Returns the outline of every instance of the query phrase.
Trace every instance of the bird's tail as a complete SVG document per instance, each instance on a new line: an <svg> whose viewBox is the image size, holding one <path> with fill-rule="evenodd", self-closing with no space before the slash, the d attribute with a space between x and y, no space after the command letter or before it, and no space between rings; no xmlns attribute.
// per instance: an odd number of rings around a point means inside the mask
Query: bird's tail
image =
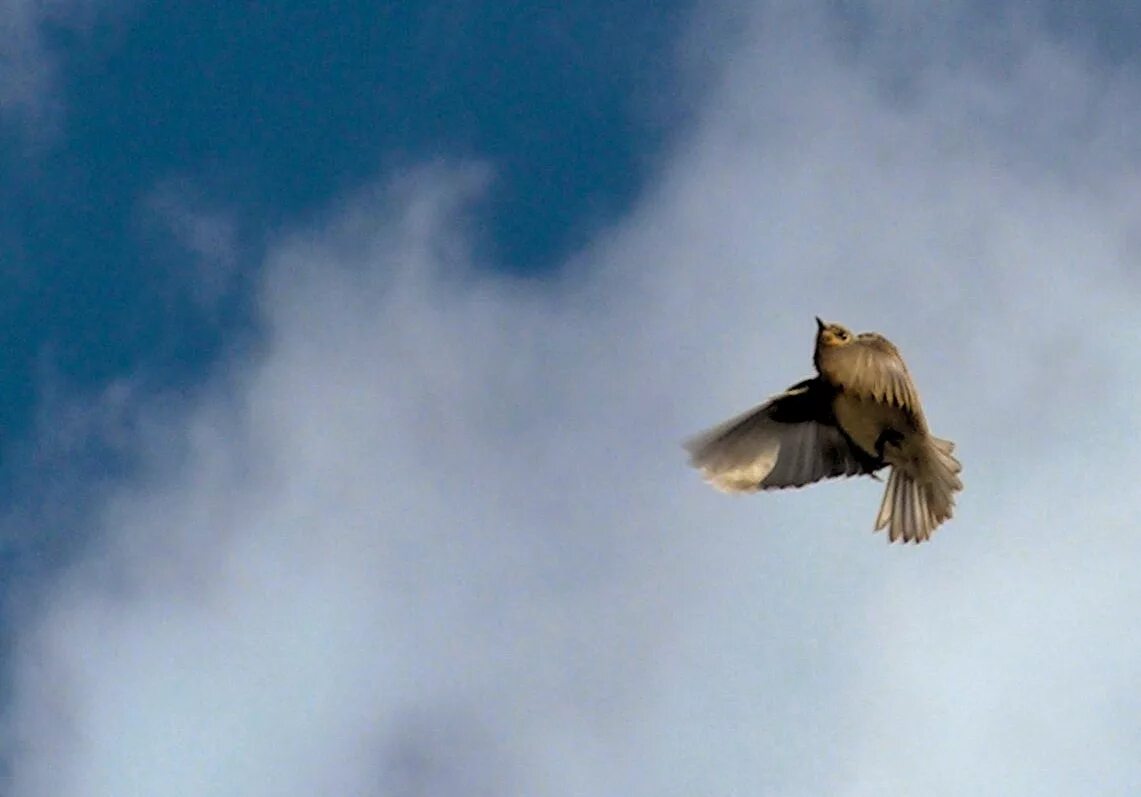
<svg viewBox="0 0 1141 797"><path fill-rule="evenodd" d="M951 441L930 436L912 460L906 463L893 464L876 522L875 530L887 527L889 541L919 542L928 540L935 528L952 516L955 493L962 489L961 464L953 455L954 445Z"/></svg>

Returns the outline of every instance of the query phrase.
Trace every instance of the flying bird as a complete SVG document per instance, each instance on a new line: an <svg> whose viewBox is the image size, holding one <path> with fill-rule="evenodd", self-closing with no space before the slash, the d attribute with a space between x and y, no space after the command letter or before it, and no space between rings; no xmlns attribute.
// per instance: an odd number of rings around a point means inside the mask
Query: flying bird
<svg viewBox="0 0 1141 797"><path fill-rule="evenodd" d="M762 404L685 442L692 463L716 489L733 493L802 486L835 476L874 475L883 467L891 468L874 529L887 529L888 541L920 542L927 540L938 526L952 516L955 494L962 489L961 465L953 455L954 443L931 435L915 385L897 348L880 334L868 332L855 335L843 326L818 319L814 359L817 375L796 384Z"/></svg>

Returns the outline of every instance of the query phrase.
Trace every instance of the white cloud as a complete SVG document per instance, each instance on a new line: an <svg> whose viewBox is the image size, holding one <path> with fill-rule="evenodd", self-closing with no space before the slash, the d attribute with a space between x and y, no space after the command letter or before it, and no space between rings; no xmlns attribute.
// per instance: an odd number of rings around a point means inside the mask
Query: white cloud
<svg viewBox="0 0 1141 797"><path fill-rule="evenodd" d="M547 285L473 271L466 246L485 172L436 166L403 176L277 246L259 299L267 334L261 355L237 358L187 410L141 426L150 473L110 496L100 518L102 545L51 586L22 636L9 721L13 795L160 794L797 794L1134 793L1138 784L1136 581L1137 372L1134 188L1129 178L1138 160L1113 138L1134 123L1135 85L1105 77L1029 30L1012 37L1004 75L935 61L906 101L884 88L885 63L874 51L838 56L815 18L761 16L732 52L701 116L637 211ZM959 441L967 484L958 515L928 546L891 549L869 533L881 487L865 479L734 501L705 488L684 465L679 438L808 374L814 314L888 333L910 359L936 432Z"/></svg>
<svg viewBox="0 0 1141 797"><path fill-rule="evenodd" d="M238 284L238 264L239 232L237 221L232 213L211 207L200 195L191 180L168 180L157 185L141 200L139 210L140 232L151 245L154 268L165 275L171 301L185 297L201 312L211 316Z"/></svg>

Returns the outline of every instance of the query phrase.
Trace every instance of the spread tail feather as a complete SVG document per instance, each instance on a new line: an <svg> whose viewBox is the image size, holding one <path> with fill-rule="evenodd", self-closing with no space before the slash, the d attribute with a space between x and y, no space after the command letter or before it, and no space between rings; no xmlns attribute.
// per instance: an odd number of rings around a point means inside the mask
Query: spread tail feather
<svg viewBox="0 0 1141 797"><path fill-rule="evenodd" d="M910 468L893 464L875 525L876 530L887 528L889 541L919 542L928 540L936 528L953 514L954 494L963 487L959 474L962 466L953 455L954 445L951 441L931 437Z"/></svg>

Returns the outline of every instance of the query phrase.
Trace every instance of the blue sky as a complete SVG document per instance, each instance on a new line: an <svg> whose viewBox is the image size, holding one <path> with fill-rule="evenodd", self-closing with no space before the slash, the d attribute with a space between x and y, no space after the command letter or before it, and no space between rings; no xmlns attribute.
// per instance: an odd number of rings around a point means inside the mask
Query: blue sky
<svg viewBox="0 0 1141 797"><path fill-rule="evenodd" d="M37 369L48 367L83 388L141 369L178 385L218 356L230 327L248 322L243 295L226 295L219 311L204 319L193 302L180 301L194 277L192 254L171 246L145 217L148 195L172 184L189 206L209 209L230 218L236 269L243 279L258 266L267 238L384 173L431 158L465 156L494 160L499 177L480 220L488 264L525 273L545 273L630 204L667 131L668 113L677 111L668 63L683 5L576 4L573 8L529 11L467 3L419 4L373 2L225 4L204 7L156 2L105 12L77 31L44 24L45 45L56 64L52 119L38 126L10 118L4 194L13 210L5 227L5 258L15 289L6 291L6 397L0 407L0 425L19 436L31 420Z"/></svg>
<svg viewBox="0 0 1141 797"><path fill-rule="evenodd" d="M479 3L101 3L9 1L0 40L3 359L0 588L4 711L0 729L5 794L384 795L1137 794L1141 648L1136 640L1138 360L1141 58L1136 53L1141 12L1127 3L999 3L837 2L583 3L552 11ZM815 314L890 336L909 360L935 433L957 441L967 486L954 519L922 548L889 547L870 531L882 486L864 479L733 501L708 489L686 465L680 440L808 375Z"/></svg>
<svg viewBox="0 0 1141 797"><path fill-rule="evenodd" d="M36 425L60 392L94 394L123 379L143 381L151 390L186 391L233 349L257 334L250 299L269 240L388 173L438 158L469 157L494 161L497 180L481 204L478 241L485 267L541 277L629 206L681 107L668 69L685 5L620 3L525 11L466 3L424 4L358 2L192 5L156 2L74 11L61 6L62 17L32 21L43 46L30 68L51 73L37 97L6 112L3 193L9 211L0 235L6 280L0 422L10 452L4 460L4 491L20 491L30 460L50 472L81 459L100 472L125 466L130 458L97 434L79 436L48 456L37 455ZM13 553L34 561L45 553L38 548Z"/></svg>

